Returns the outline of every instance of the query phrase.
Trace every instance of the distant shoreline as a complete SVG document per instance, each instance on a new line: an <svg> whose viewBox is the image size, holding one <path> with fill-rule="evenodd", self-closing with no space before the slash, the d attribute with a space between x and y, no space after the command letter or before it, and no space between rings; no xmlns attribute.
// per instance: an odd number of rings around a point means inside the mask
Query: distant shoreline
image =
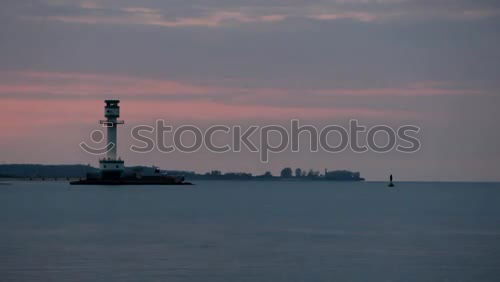
<svg viewBox="0 0 500 282"><path fill-rule="evenodd" d="M238 181L277 182L384 182L382 181L377 181L355 180L338 180L322 178L316 179L284 178L279 177L267 178L260 178L256 177L245 179L247 178L220 178L202 177L197 178L187 178L187 180L213 181ZM82 179L84 177L5 177L1 176L0 179L0 184L9 184L7 183L2 183L2 181L33 181L31 182L40 181L46 182L53 181L70 181Z"/></svg>
<svg viewBox="0 0 500 282"><path fill-rule="evenodd" d="M307 179L283 178L277 177L274 179L263 179L259 178L249 179L218 179L208 178L190 179L188 180L201 181L224 181L247 182L317 182L317 183L322 182L350 183L354 182L373 183L387 183L387 181L381 180L348 181L333 180L321 179ZM46 178L43 181L42 178L32 178L31 181L29 177L16 177L0 176L0 185L8 185L12 182L22 181L25 182L65 182L77 180L82 179L77 177L75 178L67 178L63 177L51 178ZM500 184L500 181L481 181L459 180L441 180L437 181L433 180L403 180L401 181L397 181L397 183L409 183L407 184L416 183L455 183L459 184L463 183L474 184Z"/></svg>
<svg viewBox="0 0 500 282"><path fill-rule="evenodd" d="M218 170L213 170L203 174L192 171L174 170L161 170L157 167L135 166L127 167L125 173L138 175L137 177L150 175L156 173L162 173L166 175L177 176L183 176L187 180L230 180L249 181L253 180L258 181L326 181L355 182L364 181L359 172L353 172L346 170L340 170L328 171L326 168L323 174L315 170L303 170L299 168L293 170L289 167L283 168L279 176L272 175L269 171L261 175L256 175L246 172L228 172L224 173ZM0 178L35 180L61 179L72 180L85 178L90 174L100 174L100 169L88 165L83 165L79 164L73 165L53 165L31 164L2 164L0 167Z"/></svg>

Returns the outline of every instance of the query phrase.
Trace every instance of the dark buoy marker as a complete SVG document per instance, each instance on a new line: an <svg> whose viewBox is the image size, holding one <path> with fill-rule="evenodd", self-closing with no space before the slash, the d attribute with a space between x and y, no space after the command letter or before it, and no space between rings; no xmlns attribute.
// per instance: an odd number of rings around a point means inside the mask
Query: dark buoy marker
<svg viewBox="0 0 500 282"><path fill-rule="evenodd" d="M395 186L393 182L393 178L392 173L389 178L390 182L388 185L388 187L394 187Z"/></svg>

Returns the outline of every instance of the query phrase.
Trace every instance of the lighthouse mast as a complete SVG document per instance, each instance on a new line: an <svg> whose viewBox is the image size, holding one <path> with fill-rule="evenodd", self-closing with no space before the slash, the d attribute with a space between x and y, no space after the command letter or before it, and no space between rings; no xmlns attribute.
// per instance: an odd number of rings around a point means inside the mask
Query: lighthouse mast
<svg viewBox="0 0 500 282"><path fill-rule="evenodd" d="M117 136L117 125L124 124L124 121L118 120L120 113L119 100L105 100L106 105L104 117L105 115L106 120L101 120L100 123L104 125L107 129L107 143L112 145L111 149L107 153L106 158L100 160L100 164L101 174L103 178L119 178L122 174L124 170L124 161L117 157L117 147L118 143Z"/></svg>

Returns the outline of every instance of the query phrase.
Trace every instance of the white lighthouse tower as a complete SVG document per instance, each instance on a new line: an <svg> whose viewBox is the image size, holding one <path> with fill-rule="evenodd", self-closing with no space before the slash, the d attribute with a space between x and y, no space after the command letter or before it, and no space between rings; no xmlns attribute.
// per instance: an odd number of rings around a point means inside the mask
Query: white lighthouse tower
<svg viewBox="0 0 500 282"><path fill-rule="evenodd" d="M120 114L119 100L105 100L106 105L104 117L105 115L106 120L101 120L100 123L104 125L107 129L107 144L112 144L113 147L108 151L106 158L100 160L100 167L102 178L119 178L124 171L124 161L117 157L117 125L124 124L124 121L116 120L119 118Z"/></svg>

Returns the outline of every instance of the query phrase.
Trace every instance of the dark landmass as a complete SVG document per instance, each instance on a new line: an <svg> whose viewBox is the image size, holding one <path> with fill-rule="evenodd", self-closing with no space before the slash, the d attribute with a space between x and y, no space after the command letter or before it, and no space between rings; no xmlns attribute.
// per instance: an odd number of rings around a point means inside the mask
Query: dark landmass
<svg viewBox="0 0 500 282"><path fill-rule="evenodd" d="M167 175L178 176L182 176L187 180L260 180L271 181L286 180L293 181L297 180L304 181L320 180L325 181L364 181L365 179L361 177L359 172L353 172L345 170L341 170L329 171L325 169L323 175L318 171L310 170L306 171L299 168L293 170L290 168L284 168L281 172L279 176L275 176L268 172L261 175L254 175L250 173L242 172L232 172L222 173L221 171L215 170L202 174L193 171L171 170L162 170ZM51 165L29 164L4 164L0 166L0 178L17 178L40 179L50 178L54 179L59 178L76 179L88 177L86 175L99 173L99 169L88 165ZM125 171L139 173L143 175L152 175L159 169L155 167L136 166L132 167L127 167Z"/></svg>
<svg viewBox="0 0 500 282"><path fill-rule="evenodd" d="M85 177L89 173L96 173L100 170L89 165L51 165L29 164L2 164L0 167L0 173L1 177L10 178L78 178Z"/></svg>

